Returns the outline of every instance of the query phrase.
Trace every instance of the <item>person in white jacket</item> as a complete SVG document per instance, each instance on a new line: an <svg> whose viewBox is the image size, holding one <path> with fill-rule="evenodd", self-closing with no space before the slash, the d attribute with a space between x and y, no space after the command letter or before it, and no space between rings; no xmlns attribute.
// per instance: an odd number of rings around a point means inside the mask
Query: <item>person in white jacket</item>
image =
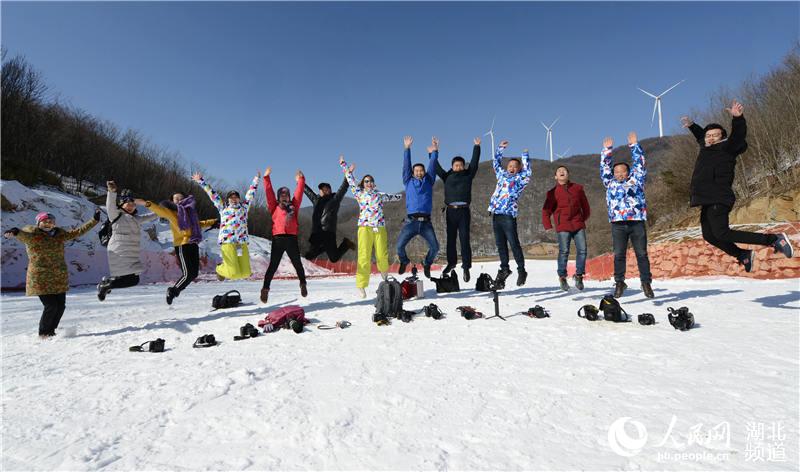
<svg viewBox="0 0 800 472"><path fill-rule="evenodd" d="M145 206L146 201L133 198L128 191L123 191L121 195L117 197L117 184L113 181L107 181L107 197L106 201L107 215L111 224L112 234L107 247L108 260L110 276L103 278L97 287L99 300L103 302L112 289L126 288L138 285L140 276L144 269L140 259L142 225L159 217L154 213L138 214L137 205Z"/></svg>

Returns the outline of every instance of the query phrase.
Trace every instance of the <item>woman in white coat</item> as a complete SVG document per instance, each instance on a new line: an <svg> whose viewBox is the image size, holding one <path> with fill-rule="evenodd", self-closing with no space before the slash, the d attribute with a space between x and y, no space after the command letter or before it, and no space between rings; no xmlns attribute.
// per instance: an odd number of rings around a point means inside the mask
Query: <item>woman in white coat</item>
<svg viewBox="0 0 800 472"><path fill-rule="evenodd" d="M144 269L140 259L142 225L159 217L153 213L139 215L137 205L145 205L145 200L135 199L124 190L118 200L117 193L117 185L111 180L107 184L107 199L106 203L108 216L111 225L112 233L107 248L110 277L104 277L98 285L98 299L103 302L112 289L129 287L137 285L140 281L139 276Z"/></svg>

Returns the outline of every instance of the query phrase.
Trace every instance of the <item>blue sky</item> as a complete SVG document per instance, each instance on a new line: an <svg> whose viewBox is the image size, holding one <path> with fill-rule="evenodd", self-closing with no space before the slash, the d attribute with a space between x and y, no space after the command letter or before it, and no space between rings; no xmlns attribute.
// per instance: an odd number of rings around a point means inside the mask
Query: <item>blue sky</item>
<svg viewBox="0 0 800 472"><path fill-rule="evenodd" d="M719 86L735 87L745 78L763 73L776 66L799 38L800 3L301 3L26 3L2 2L2 43L11 55L22 54L43 74L48 85L61 99L125 128L136 128L155 143L180 152L188 162L198 162L210 174L233 183L249 179L258 170L272 164L276 186L292 182L295 169L302 168L311 182L339 182L338 154L358 164L357 173L370 172L384 191L401 190L402 135L414 135L413 160L426 161L425 147L433 134L439 136L444 167L455 154L469 155L472 137L486 132L495 113L497 137L511 140L510 155L529 147L535 157L545 157L545 134L540 122L562 117L554 130L555 152L596 153L605 134L624 142L626 131L636 129L642 137L658 135L657 123L651 128L652 100L636 90L637 86L657 93L683 78L687 80L663 99L665 133L680 132L677 118L693 109L702 109ZM489 144L483 145L483 160L490 157Z"/></svg>

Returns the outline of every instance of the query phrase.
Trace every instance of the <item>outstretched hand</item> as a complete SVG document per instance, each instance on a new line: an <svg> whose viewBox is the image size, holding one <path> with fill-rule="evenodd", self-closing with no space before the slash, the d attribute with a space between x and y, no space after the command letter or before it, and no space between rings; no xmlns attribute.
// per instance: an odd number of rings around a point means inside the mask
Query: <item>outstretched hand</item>
<svg viewBox="0 0 800 472"><path fill-rule="evenodd" d="M117 187L116 183L112 180L113 181L107 181L107 188L108 192L111 192L116 193L117 189Z"/></svg>
<svg viewBox="0 0 800 472"><path fill-rule="evenodd" d="M636 133L635 131L631 131L628 135L628 144L631 145L635 144L638 142L638 138Z"/></svg>
<svg viewBox="0 0 800 472"><path fill-rule="evenodd" d="M264 177L269 177L271 173L271 167L269 166L265 169L264 173Z"/></svg>
<svg viewBox="0 0 800 472"><path fill-rule="evenodd" d="M304 178L304 175L302 171L300 170L298 170L295 176L296 183L297 182L299 182L301 178Z"/></svg>
<svg viewBox="0 0 800 472"><path fill-rule="evenodd" d="M403 140L404 146L405 149L409 149L411 146L413 142L413 137L409 136L405 136Z"/></svg>
<svg viewBox="0 0 800 472"><path fill-rule="evenodd" d="M680 119L682 127L687 128L688 128L693 124L693 120L688 117L689 116L682 116Z"/></svg>
<svg viewBox="0 0 800 472"><path fill-rule="evenodd" d="M96 208L93 215L93 219L96 221L100 221L101 212L100 208Z"/></svg>
<svg viewBox="0 0 800 472"><path fill-rule="evenodd" d="M18 234L20 230L18 228L14 227L4 233L4 237L7 238L14 238Z"/></svg>
<svg viewBox="0 0 800 472"><path fill-rule="evenodd" d="M338 161L340 165L344 164L345 162L344 156L342 155L339 156L339 161Z"/></svg>
<svg viewBox="0 0 800 472"><path fill-rule="evenodd" d="M433 136L431 141L431 145L429 146L428 146L427 150L429 154L435 151L439 151L439 141L437 137Z"/></svg>
<svg viewBox="0 0 800 472"><path fill-rule="evenodd" d="M479 137L475 137L473 141L474 145L479 146L481 143L481 138Z"/></svg>
<svg viewBox="0 0 800 472"><path fill-rule="evenodd" d="M509 141L507 140L503 140L499 145L499 146L504 148L508 147L509 143Z"/></svg>
<svg viewBox="0 0 800 472"><path fill-rule="evenodd" d="M730 108L726 108L725 110L729 112L733 117L741 117L743 113L743 105L736 100L734 99Z"/></svg>
<svg viewBox="0 0 800 472"><path fill-rule="evenodd" d="M355 163L351 163L349 166L349 172L352 174L354 171L356 167Z"/></svg>
<svg viewBox="0 0 800 472"><path fill-rule="evenodd" d="M610 137L605 137L603 141L603 146L604 148L608 148L613 147L613 139Z"/></svg>
<svg viewBox="0 0 800 472"><path fill-rule="evenodd" d="M140 198L136 198L135 200L134 198L134 203L138 206L146 206L147 203L146 200Z"/></svg>
<svg viewBox="0 0 800 472"><path fill-rule="evenodd" d="M198 172L197 172L192 175L192 180L196 182L200 182L203 178L202 174L201 174Z"/></svg>

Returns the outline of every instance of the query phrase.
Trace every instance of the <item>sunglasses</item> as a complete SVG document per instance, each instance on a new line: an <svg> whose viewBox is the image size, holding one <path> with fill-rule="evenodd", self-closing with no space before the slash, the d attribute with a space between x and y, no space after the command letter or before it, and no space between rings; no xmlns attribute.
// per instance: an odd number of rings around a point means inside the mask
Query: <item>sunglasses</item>
<svg viewBox="0 0 800 472"><path fill-rule="evenodd" d="M363 183L367 184L368 183L374 183L374 180L370 179L365 179L364 178Z"/></svg>

